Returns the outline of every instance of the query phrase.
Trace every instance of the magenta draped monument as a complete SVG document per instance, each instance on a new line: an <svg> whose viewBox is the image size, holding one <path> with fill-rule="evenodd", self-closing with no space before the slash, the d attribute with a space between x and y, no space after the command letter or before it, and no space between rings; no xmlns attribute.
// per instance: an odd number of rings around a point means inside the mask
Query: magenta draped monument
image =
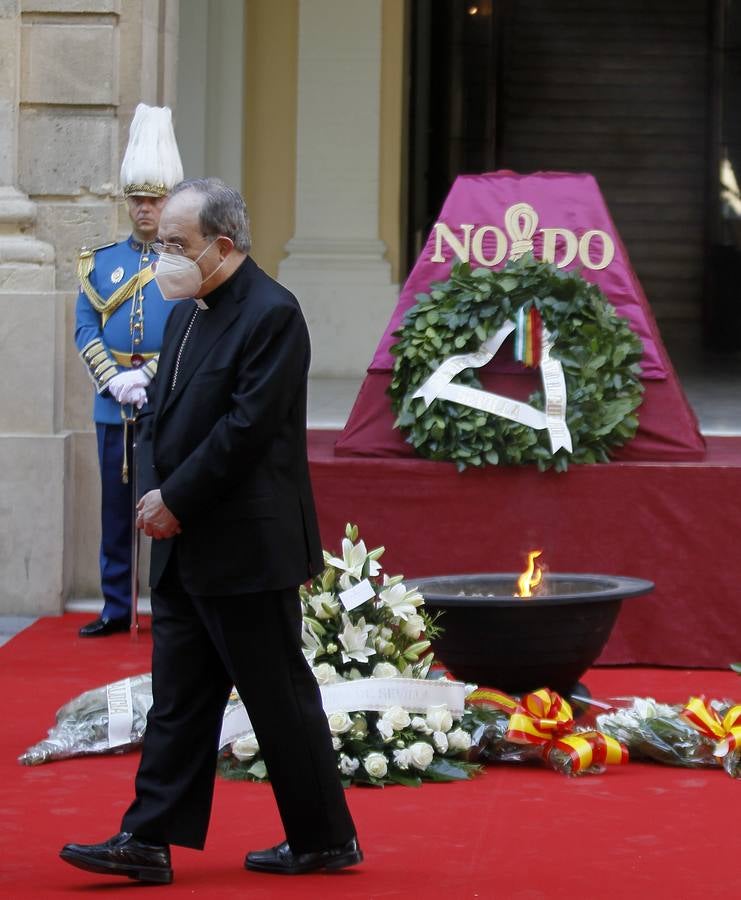
<svg viewBox="0 0 741 900"><path fill-rule="evenodd" d="M702 459L706 450L694 415L688 404L663 344L653 315L594 178L588 174L544 173L525 175L504 171L457 177L423 249L399 297L399 301L374 356L346 426L335 446L337 455L386 457L415 456L413 449L393 426L394 417L387 392L394 360L389 350L407 309L414 304L416 294L428 291L432 282L446 280L455 261L467 260L472 267L485 266L498 269L527 251L566 270L577 269L586 280L597 284L643 342L642 379L645 387L644 400L638 411L639 427L635 438L614 453L616 460L687 461ZM531 372L513 362L511 352L507 363L496 357L481 378L484 386L510 396L524 398L538 386Z"/></svg>

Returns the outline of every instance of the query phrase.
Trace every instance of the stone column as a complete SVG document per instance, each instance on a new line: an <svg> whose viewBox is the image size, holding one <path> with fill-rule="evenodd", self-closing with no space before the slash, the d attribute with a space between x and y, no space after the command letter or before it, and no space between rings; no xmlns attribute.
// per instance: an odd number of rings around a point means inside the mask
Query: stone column
<svg viewBox="0 0 741 900"><path fill-rule="evenodd" d="M58 414L57 376L60 359L57 339L60 314L54 291L54 248L34 235L38 209L21 186L19 169L21 143L19 106L22 96L22 73L25 65L21 3L17 0L0 0L0 380L2 396L0 403L0 612L24 613L60 611L67 572L64 565L65 487L68 465L67 441L55 433Z"/></svg>
<svg viewBox="0 0 741 900"><path fill-rule="evenodd" d="M173 103L178 0L43 0L0 0L0 392L0 613L60 613L68 595L98 596L99 487L94 436L90 419L92 400L91 388L73 343L78 248L115 240L119 231L118 167L130 117L137 102Z"/></svg>
<svg viewBox="0 0 741 900"><path fill-rule="evenodd" d="M394 307L397 291L379 234L379 161L381 53L381 0L300 0L298 91L296 215L295 235L286 246L288 256L279 264L278 279L298 296L308 321L312 342L312 376L355 377L363 375Z"/></svg>

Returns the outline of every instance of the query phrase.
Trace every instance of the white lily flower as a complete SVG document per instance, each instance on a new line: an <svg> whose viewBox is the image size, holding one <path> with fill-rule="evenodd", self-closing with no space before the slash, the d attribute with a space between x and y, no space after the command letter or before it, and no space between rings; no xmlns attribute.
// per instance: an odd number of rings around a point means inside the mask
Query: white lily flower
<svg viewBox="0 0 741 900"><path fill-rule="evenodd" d="M389 608L395 616L406 621L411 616L415 614L417 607L423 603L423 598L416 589L408 591L403 583L398 583L387 587L379 593L378 597L380 602ZM386 577L384 581L386 584Z"/></svg>
<svg viewBox="0 0 741 900"><path fill-rule="evenodd" d="M353 625L348 616L343 614L342 619L343 629L338 636L343 647L342 656L343 662L348 663L351 659L361 663L367 663L370 656L376 652L372 644L372 634L374 626L366 625L364 617L360 618L357 625Z"/></svg>
<svg viewBox="0 0 741 900"><path fill-rule="evenodd" d="M368 553L365 543L361 539L355 546L347 537L342 540L342 558L325 555L325 562L344 572L340 580L343 590L350 586L349 577L353 578L359 581L362 577L362 571L368 557ZM369 564L368 575L374 576L380 572L380 564L375 560L370 560ZM344 586L343 581L347 582L347 587Z"/></svg>
<svg viewBox="0 0 741 900"><path fill-rule="evenodd" d="M323 645L314 633L308 623L304 620L302 624L302 650L306 659L309 663L313 662L317 655L321 655L324 651Z"/></svg>

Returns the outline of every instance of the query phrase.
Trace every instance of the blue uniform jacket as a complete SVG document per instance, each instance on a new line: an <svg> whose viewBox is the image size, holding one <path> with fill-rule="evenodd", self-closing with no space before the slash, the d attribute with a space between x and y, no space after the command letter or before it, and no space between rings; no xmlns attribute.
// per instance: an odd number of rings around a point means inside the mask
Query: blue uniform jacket
<svg viewBox="0 0 741 900"><path fill-rule="evenodd" d="M128 368L141 366L151 378L156 372L165 324L173 307L172 303L164 300L153 278L151 263L156 258L148 244L142 244L131 235L128 240L94 249L81 251L78 266L80 289L76 307L75 344L96 388L92 419L97 423L122 424L121 407L108 392L107 384L114 376Z"/></svg>

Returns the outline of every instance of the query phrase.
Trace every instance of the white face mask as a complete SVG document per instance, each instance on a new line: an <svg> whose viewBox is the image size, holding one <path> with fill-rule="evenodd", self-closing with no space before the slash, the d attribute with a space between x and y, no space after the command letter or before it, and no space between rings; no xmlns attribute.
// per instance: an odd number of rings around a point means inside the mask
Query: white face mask
<svg viewBox="0 0 741 900"><path fill-rule="evenodd" d="M207 278L203 278L197 263L216 241L214 240L202 252L195 261L183 255L164 252L160 254L153 266L155 280L164 299L171 301L178 301L193 298L205 282L211 278L226 261L226 256Z"/></svg>

